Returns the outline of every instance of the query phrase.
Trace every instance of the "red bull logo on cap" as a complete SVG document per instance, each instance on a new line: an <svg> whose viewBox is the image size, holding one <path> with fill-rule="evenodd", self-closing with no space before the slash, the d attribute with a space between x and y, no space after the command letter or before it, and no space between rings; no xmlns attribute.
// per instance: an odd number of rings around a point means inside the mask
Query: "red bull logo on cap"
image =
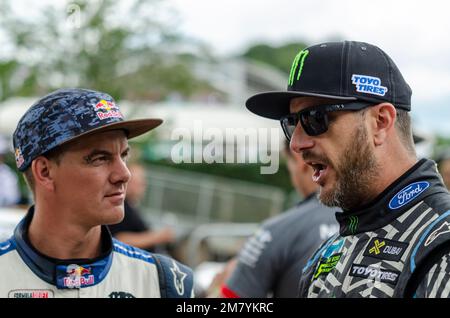
<svg viewBox="0 0 450 318"><path fill-rule="evenodd" d="M16 164L17 168L20 168L24 162L24 158L20 149L21 148L16 148L15 151L15 156Z"/></svg>
<svg viewBox="0 0 450 318"><path fill-rule="evenodd" d="M120 111L118 107L116 106L114 102L107 101L103 99L97 103L95 104L94 109L96 110L97 116L100 120L106 119L109 118L123 118L123 116Z"/></svg>

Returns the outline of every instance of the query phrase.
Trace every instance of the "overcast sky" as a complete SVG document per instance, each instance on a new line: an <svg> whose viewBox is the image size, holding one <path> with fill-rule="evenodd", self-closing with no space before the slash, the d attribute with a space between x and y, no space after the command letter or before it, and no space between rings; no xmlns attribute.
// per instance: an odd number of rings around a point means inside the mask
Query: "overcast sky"
<svg viewBox="0 0 450 318"><path fill-rule="evenodd" d="M176 26L178 31L185 35L202 41L209 45L217 56L228 56L240 53L252 44L263 42L276 45L297 40L310 44L337 39L365 41L379 46L390 55L399 67L413 91L412 113L415 124L425 130L450 133L450 2L442 0L382 0L374 1L352 0L161 0L161 5L171 8L177 13ZM54 0L44 0L40 2L29 0L19 1L18 6L23 8L20 12L29 16L45 3L52 3L63 7L66 3ZM110 17L114 19L121 17Z"/></svg>
<svg viewBox="0 0 450 318"><path fill-rule="evenodd" d="M364 41L377 45L389 54L400 68L405 78L413 90L413 115L418 124L431 128L450 132L450 2L441 0L416 1L394 0L363 1L359 0L324 0L310 1L276 0L168 0L170 6L177 10L180 17L178 28L184 34L202 40L210 45L216 54L225 56L238 53L253 43L260 42L279 44L296 39L312 44L333 39L344 39Z"/></svg>

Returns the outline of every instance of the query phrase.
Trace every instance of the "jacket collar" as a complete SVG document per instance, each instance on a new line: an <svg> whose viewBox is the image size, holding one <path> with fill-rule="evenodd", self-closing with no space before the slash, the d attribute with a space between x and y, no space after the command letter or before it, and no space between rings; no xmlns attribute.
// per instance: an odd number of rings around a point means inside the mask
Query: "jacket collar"
<svg viewBox="0 0 450 318"><path fill-rule="evenodd" d="M101 282L107 274L110 268L112 261L112 255L113 247L111 234L106 226L102 226L102 232L101 236L102 244L102 252L100 256L92 259L70 259L62 260L49 257L41 253L36 249L32 245L28 238L28 229L34 214L34 206L32 206L25 217L17 226L14 231L13 237L18 253L27 266L40 278L50 284L55 285L58 289L90 287Z"/></svg>
<svg viewBox="0 0 450 318"><path fill-rule="evenodd" d="M383 227L391 222L405 212L430 195L439 192L447 192L437 171L436 165L434 161L426 159L422 159L395 181L371 202L356 210L341 212L336 212L336 218L340 225L340 235L345 236L376 230Z"/></svg>

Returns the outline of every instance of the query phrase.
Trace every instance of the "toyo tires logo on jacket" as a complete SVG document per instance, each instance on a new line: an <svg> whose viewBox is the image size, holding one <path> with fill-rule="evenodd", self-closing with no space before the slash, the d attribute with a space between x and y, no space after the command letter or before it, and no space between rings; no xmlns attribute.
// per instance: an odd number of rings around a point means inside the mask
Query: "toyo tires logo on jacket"
<svg viewBox="0 0 450 318"><path fill-rule="evenodd" d="M422 193L430 186L429 182L423 181L417 182L411 184L404 188L400 191L390 200L389 205L389 209L397 209L407 204L416 198Z"/></svg>

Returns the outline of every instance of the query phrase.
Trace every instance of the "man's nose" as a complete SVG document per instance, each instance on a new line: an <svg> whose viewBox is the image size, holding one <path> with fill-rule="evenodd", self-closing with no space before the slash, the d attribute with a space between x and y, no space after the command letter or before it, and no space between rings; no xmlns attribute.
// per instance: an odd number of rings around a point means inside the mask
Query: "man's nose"
<svg viewBox="0 0 450 318"><path fill-rule="evenodd" d="M114 165L114 169L112 173L111 174L111 183L115 184L116 183L126 183L130 180L131 176L130 170L129 170L125 161L121 158L117 160L116 161Z"/></svg>
<svg viewBox="0 0 450 318"><path fill-rule="evenodd" d="M294 131L291 138L290 145L291 150L295 152L300 153L303 151L314 147L315 144L314 139L305 132L300 123L298 123L294 130Z"/></svg>

